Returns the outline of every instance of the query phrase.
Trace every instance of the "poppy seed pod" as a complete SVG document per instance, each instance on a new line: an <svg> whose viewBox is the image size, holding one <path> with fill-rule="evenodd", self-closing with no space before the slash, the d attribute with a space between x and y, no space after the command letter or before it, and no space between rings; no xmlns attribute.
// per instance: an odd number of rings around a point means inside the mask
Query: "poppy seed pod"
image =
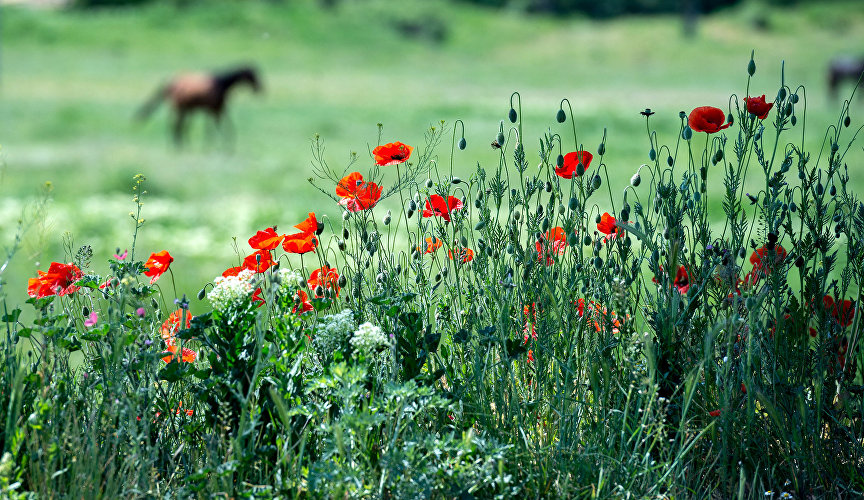
<svg viewBox="0 0 864 500"><path fill-rule="evenodd" d="M682 133L682 138L685 140L689 141L692 137L693 130L688 125L683 128Z"/></svg>
<svg viewBox="0 0 864 500"><path fill-rule="evenodd" d="M687 115L685 111L679 111L679 118L682 119L682 120L687 118Z"/></svg>
<svg viewBox="0 0 864 500"><path fill-rule="evenodd" d="M460 150L464 150L466 148L467 144L467 142L465 138L463 136L458 143L458 147Z"/></svg>
<svg viewBox="0 0 864 500"><path fill-rule="evenodd" d="M558 123L562 123L566 121L566 114L563 108L559 108L558 112L556 114L556 120Z"/></svg>
<svg viewBox="0 0 864 500"><path fill-rule="evenodd" d="M508 113L508 119L509 119L511 123L516 123L518 117L515 109L511 108Z"/></svg>

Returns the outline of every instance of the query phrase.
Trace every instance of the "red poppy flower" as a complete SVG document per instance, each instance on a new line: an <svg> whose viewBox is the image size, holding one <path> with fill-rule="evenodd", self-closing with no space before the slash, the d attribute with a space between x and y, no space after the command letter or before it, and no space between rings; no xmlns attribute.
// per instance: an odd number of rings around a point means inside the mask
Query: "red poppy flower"
<svg viewBox="0 0 864 500"><path fill-rule="evenodd" d="M107 277L106 281L99 285L99 289L104 289L110 287L108 286L112 286L112 283L113 277L108 276L110 277Z"/></svg>
<svg viewBox="0 0 864 500"><path fill-rule="evenodd" d="M181 325L183 314L183 309L178 309L170 314L166 320L163 323L160 330L160 335L165 342L169 344L173 342L175 334L181 329ZM182 328L187 329L191 327L191 320L193 316L186 310L185 326Z"/></svg>
<svg viewBox="0 0 864 500"><path fill-rule="evenodd" d="M569 180L575 176L579 176L577 169L579 163L582 163L583 167L587 170L594 156L589 152L585 151L576 151L565 154L564 157L564 164L560 167L556 166L555 171L556 175Z"/></svg>
<svg viewBox="0 0 864 500"><path fill-rule="evenodd" d="M178 350L177 346L173 343L166 345L166 350L163 354L169 353L169 355L162 357L162 362L169 363L176 359L177 350ZM180 357L181 362L191 363L195 361L197 354L191 349L187 348L183 348Z"/></svg>
<svg viewBox="0 0 864 500"><path fill-rule="evenodd" d="M457 260L457 259L463 263L467 263L473 260L474 256L473 250L469 248L459 248L452 250L448 251L448 257L452 260Z"/></svg>
<svg viewBox="0 0 864 500"><path fill-rule="evenodd" d="M262 290L260 287L256 289L251 298L251 301L253 304L258 303L258 307L264 306L265 302L265 301L261 295L262 294Z"/></svg>
<svg viewBox="0 0 864 500"><path fill-rule="evenodd" d="M38 271L38 277L29 279L28 282L28 295L31 297L42 298L54 295L63 296L77 291L81 288L73 284L84 275L79 268L73 264L66 264L51 262L48 272Z"/></svg>
<svg viewBox="0 0 864 500"><path fill-rule="evenodd" d="M331 268L325 265L319 269L312 271L307 282L310 289L314 291L319 286L325 289L333 289L338 298L340 288L338 284L339 277L336 268Z"/></svg>
<svg viewBox="0 0 864 500"><path fill-rule="evenodd" d="M717 417L720 416L721 412L721 410L719 409L708 412L710 413L708 414L713 417Z"/></svg>
<svg viewBox="0 0 864 500"><path fill-rule="evenodd" d="M366 210L374 207L380 199L382 194L383 189L373 182L364 182L361 173L355 172L346 176L341 179L336 188L336 195L343 197L339 202L347 211L356 212Z"/></svg>
<svg viewBox="0 0 864 500"><path fill-rule="evenodd" d="M601 221L597 225L597 229L601 232L608 235L616 234L618 232L618 228L616 226L616 220L613 216L608 213L604 213L601 217Z"/></svg>
<svg viewBox="0 0 864 500"><path fill-rule="evenodd" d="M536 330L536 324L538 320L538 315L536 303L523 306L523 314L525 317L525 324L523 328L524 343L528 343L529 339L537 340L538 336Z"/></svg>
<svg viewBox="0 0 864 500"><path fill-rule="evenodd" d="M718 108L710 106L702 106L694 109L690 114L688 120L688 124L692 130L698 132L715 133L729 127L729 123L724 124L726 116L722 110Z"/></svg>
<svg viewBox="0 0 864 500"><path fill-rule="evenodd" d="M527 362L530 363L534 362L535 360L533 354L533 350L529 349L528 351L527 358Z"/></svg>
<svg viewBox="0 0 864 500"><path fill-rule="evenodd" d="M373 151L374 158L377 165L382 166L396 165L405 162L409 158L413 150L414 149L410 146L397 141L395 142L376 147Z"/></svg>
<svg viewBox="0 0 864 500"><path fill-rule="evenodd" d="M307 219L293 227L301 231L301 233L308 234L318 234L318 222L316 217L314 213L309 213Z"/></svg>
<svg viewBox="0 0 864 500"><path fill-rule="evenodd" d="M314 306L309 302L309 298L305 291L301 290L298 290L295 299L295 306L291 311L298 314L302 314L314 310ZM298 312L298 306L300 310Z"/></svg>
<svg viewBox="0 0 864 500"><path fill-rule="evenodd" d="M833 297L825 295L823 299L823 304L825 308L840 325L845 328L851 325L853 321L855 313L855 303L849 300L844 300L841 306L836 303Z"/></svg>
<svg viewBox="0 0 864 500"><path fill-rule="evenodd" d="M775 245L774 250L770 250L765 246L763 246L758 249L751 255L749 260L754 267L754 269L766 275L770 273L773 267L781 262L786 258L787 254L786 250L781 245Z"/></svg>
<svg viewBox="0 0 864 500"><path fill-rule="evenodd" d="M602 332L608 322L612 327L611 332L615 334L619 333L619 329L621 325L621 321L617 318L617 314L613 311L609 312L607 308L598 302L590 301L586 304L584 298L579 298L576 303L577 307L577 313L579 317L584 317L587 311L587 320L589 325L592 325L597 332Z"/></svg>
<svg viewBox="0 0 864 500"><path fill-rule="evenodd" d="M318 240L314 233L300 233L293 235L286 235L282 245L284 251L288 253L301 254L307 253L313 251L317 246Z"/></svg>
<svg viewBox="0 0 864 500"><path fill-rule="evenodd" d="M276 263L268 250L258 250L245 258L243 262L243 268L258 273L262 273L264 272Z"/></svg>
<svg viewBox="0 0 864 500"><path fill-rule="evenodd" d="M425 238L426 245L424 251L424 246L418 246L417 249L418 252L429 253L433 252L442 246L442 242L439 238L432 237Z"/></svg>
<svg viewBox="0 0 864 500"><path fill-rule="evenodd" d="M237 266L239 267L232 267L224 271L222 274L223 277L231 277L236 276L242 271L246 268L242 266Z"/></svg>
<svg viewBox="0 0 864 500"><path fill-rule="evenodd" d="M274 227L271 227L264 230L259 231L248 240L250 245L253 249L266 250L272 250L278 247L285 235L277 235Z"/></svg>
<svg viewBox="0 0 864 500"><path fill-rule="evenodd" d="M461 200L453 196L448 196L446 202L441 195L433 194L426 202L424 210L422 214L424 218L435 216L441 217L448 222L451 220L450 216L451 212L463 209L463 204Z"/></svg>
<svg viewBox="0 0 864 500"><path fill-rule="evenodd" d="M152 253L145 265L147 269L144 273L144 275L151 277L150 284L154 284L159 278L163 274L168 270L170 265L174 259L170 255L166 249L157 253Z"/></svg>
<svg viewBox="0 0 864 500"><path fill-rule="evenodd" d="M538 261L542 261L545 254L546 257L546 266L554 264L553 255L563 255L566 249L566 235L562 227L555 227L548 230L543 236L542 240L535 243L538 254Z"/></svg>
<svg viewBox="0 0 864 500"><path fill-rule="evenodd" d="M676 276L673 282L673 285L679 293L686 294L690 287L689 276L685 267L686 266L680 265L676 273ZM659 283L659 282L656 276L652 278L652 283ZM664 269L662 265L658 268L662 273Z"/></svg>
<svg viewBox="0 0 864 500"><path fill-rule="evenodd" d="M766 118L774 103L767 103L764 94L760 97L745 97L744 100L746 104L746 108L749 113L757 116L758 119L762 120Z"/></svg>

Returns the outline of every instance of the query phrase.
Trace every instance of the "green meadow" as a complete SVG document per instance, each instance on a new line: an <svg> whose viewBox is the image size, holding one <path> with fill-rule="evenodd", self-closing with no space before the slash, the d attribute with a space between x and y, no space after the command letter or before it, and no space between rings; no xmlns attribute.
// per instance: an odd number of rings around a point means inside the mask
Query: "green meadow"
<svg viewBox="0 0 864 500"><path fill-rule="evenodd" d="M96 269L116 250L132 247L132 177L139 172L147 177L142 216L147 220L136 242L139 258L163 249L171 251L178 293L194 296L201 287L248 252L245 240L258 229L278 224L284 231L311 212L339 217L337 205L310 185L313 136L321 134L329 164L342 168L356 151L360 170L371 164L369 152L379 141L399 140L422 149L427 128L463 120L468 148L455 153L453 171L467 177L478 163L495 166L499 156L490 146L507 114L511 92L521 93L525 140L531 163L537 163L538 138L548 131L562 134L566 151L576 149L570 124L558 124L554 118L562 97L571 102L578 139L586 150L595 151L606 129L610 186L617 196L640 164L647 162L649 146L641 110L650 107L662 143L674 143L680 124L678 113L708 104L727 109L731 93L744 98L750 52L755 49L757 71L749 93L773 99L779 88L783 60L787 85L806 85L806 136L816 142L828 125L837 122L842 100L853 88L846 84L837 99L827 96L826 69L832 56L861 54L864 40L864 12L856 2L803 2L791 9L752 3L700 19L695 37L685 38L678 16L634 17L600 21L576 17L529 16L514 10L489 10L444 0L346 1L329 10L307 0L287 2L192 2L187 5L159 4L138 8L91 10L38 10L9 6L2 8L2 57L0 61L0 160L0 242L12 246L18 221L23 218L27 233L3 278L12 304L26 299L26 280L52 261L70 261L64 254L64 233L70 233L74 247L91 244ZM245 63L255 64L263 77L264 92L257 95L241 87L231 96L229 113L237 134L233 152L209 131L203 115L193 119L185 149L177 151L168 138L168 106L164 105L144 124L133 121L135 111L159 85L175 73L191 70L217 70ZM437 150L439 169L449 172L451 145L445 142ZM859 169L864 156L859 146L848 155L849 169ZM50 181L50 203L37 215L33 209ZM709 187L709 199L720 200L720 172ZM859 123L864 101L852 102L852 123ZM444 40L436 41L424 26L443 26ZM852 175L852 184L864 190L864 176ZM398 28L407 25L422 27L412 36ZM391 199L382 203L396 210L399 202ZM755 27L759 18L767 21L764 30Z"/></svg>

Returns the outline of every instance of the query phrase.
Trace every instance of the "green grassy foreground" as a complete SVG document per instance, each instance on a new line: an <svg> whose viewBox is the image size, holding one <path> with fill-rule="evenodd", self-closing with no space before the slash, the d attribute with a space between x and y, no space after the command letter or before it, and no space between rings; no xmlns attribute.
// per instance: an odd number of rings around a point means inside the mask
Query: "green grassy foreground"
<svg viewBox="0 0 864 500"><path fill-rule="evenodd" d="M835 54L859 52L864 15L854 2L766 11L770 30L758 32L751 27L755 4L703 20L696 38L683 39L678 18L636 18L602 22L525 16L446 2L348 2L334 10L322 11L314 1L277 3L210 3L182 8L155 5L143 9L51 12L4 8L0 141L5 169L0 186L0 239L11 244L17 218L31 205L44 181L53 182L53 203L47 207L45 224L31 229L17 258L6 274L10 298L24 297L25 280L52 260L63 260L61 234L70 230L76 245L92 244L97 263L131 244L131 176L142 172L148 179L143 216L147 219L137 245L144 253L168 248L175 257L178 292L192 294L235 260L232 240L272 224L284 225L329 202L303 180L310 176L310 141L315 133L321 133L332 165L347 164L349 153L356 150L365 161L366 148L376 144L378 123L384 123L382 139L420 145L425 128L442 120L464 119L468 149L457 156L456 170L467 174L479 162L491 168L498 160L489 145L507 111L510 92L520 90L526 110L523 116L529 161L537 163L536 144L564 96L572 102L580 140L593 151L608 127L607 160L616 192L647 159L648 143L640 111L648 106L657 112L652 124L669 140L678 128L677 112L708 104L725 108L730 90L742 95L743 62L755 47L760 66L751 94L776 95L781 60L786 60L786 82L807 84L807 126L819 130L835 120L841 102L829 100L824 86L826 61ZM263 74L265 94L254 97L243 88L234 95L230 112L238 132L236 151L229 155L204 140L204 119L194 121L187 150L177 153L168 142L166 108L145 124L132 123L133 112L163 79L180 70L223 68L239 62L255 62ZM443 43L405 38L392 27L401 20L440 20L449 34ZM852 176L852 186L864 189L861 178ZM720 192L721 185L710 185L708 194ZM860 150L850 154L850 161L861 158ZM335 205L323 212L339 215Z"/></svg>

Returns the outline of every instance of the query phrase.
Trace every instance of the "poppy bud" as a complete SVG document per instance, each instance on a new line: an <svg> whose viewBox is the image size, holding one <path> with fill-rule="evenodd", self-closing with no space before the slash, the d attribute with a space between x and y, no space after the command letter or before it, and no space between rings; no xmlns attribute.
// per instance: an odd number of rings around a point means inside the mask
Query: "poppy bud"
<svg viewBox="0 0 864 500"><path fill-rule="evenodd" d="M425 183L426 188L431 189L433 186L433 181L429 178L428 177Z"/></svg>
<svg viewBox="0 0 864 500"><path fill-rule="evenodd" d="M441 275L446 278L449 272L448 268L445 266L444 266L441 271Z"/></svg>
<svg viewBox="0 0 864 500"><path fill-rule="evenodd" d="M724 153L722 149L718 149L714 155L714 159L715 163L719 163L723 158L724 157Z"/></svg>
<svg viewBox="0 0 864 500"><path fill-rule="evenodd" d="M795 104L799 101L799 97L797 93L794 93L790 95L790 101L794 104Z"/></svg>
<svg viewBox="0 0 864 500"><path fill-rule="evenodd" d="M389 209L383 219L383 224L386 226L390 224L391 220L391 212Z"/></svg>
<svg viewBox="0 0 864 500"><path fill-rule="evenodd" d="M480 208L482 207L482 202L481 198L478 197L475 201L474 203L475 207L479 209Z"/></svg>
<svg viewBox="0 0 864 500"><path fill-rule="evenodd" d="M421 284L422 282L422 275L418 274L415 278L415 283L417 284Z"/></svg>
<svg viewBox="0 0 864 500"><path fill-rule="evenodd" d="M832 197L836 195L837 192L836 187L835 185L832 185L829 191L829 193Z"/></svg>
<svg viewBox="0 0 864 500"><path fill-rule="evenodd" d="M465 138L463 136L458 143L458 147L460 150L464 150L466 148L467 144L467 142Z"/></svg>
<svg viewBox="0 0 864 500"><path fill-rule="evenodd" d="M542 215L544 211L543 206L544 205L538 205L536 211L536 212L538 216Z"/></svg>
<svg viewBox="0 0 864 500"><path fill-rule="evenodd" d="M478 231L482 230L485 226L486 225L486 221L484 220L480 220L474 227L474 229Z"/></svg>
<svg viewBox="0 0 864 500"><path fill-rule="evenodd" d="M694 201L698 203L701 199L701 193L697 191L696 190L693 194Z"/></svg>
<svg viewBox="0 0 864 500"><path fill-rule="evenodd" d="M739 258L743 259L745 257L746 253L746 252L745 248L741 247L743 248L739 248L738 255L739 253Z"/></svg>
<svg viewBox="0 0 864 500"><path fill-rule="evenodd" d="M346 211L344 211L342 215L343 220L346 221L350 218L350 212Z"/></svg>
<svg viewBox="0 0 864 500"><path fill-rule="evenodd" d="M584 164L580 162L580 163L577 164L576 171L577 176L581 176L584 174L585 170Z"/></svg>
<svg viewBox="0 0 864 500"><path fill-rule="evenodd" d="M672 159L671 155L667 157L667 163L669 167L673 166L674 162L673 157Z"/></svg>
<svg viewBox="0 0 864 500"><path fill-rule="evenodd" d="M757 141L761 140L762 134L762 129L761 129L757 131L754 136L754 140Z"/></svg>
<svg viewBox="0 0 864 500"><path fill-rule="evenodd" d="M508 117L511 123L516 123L518 117L515 109L511 108L508 113ZM503 141L499 141L500 144Z"/></svg>
<svg viewBox="0 0 864 500"><path fill-rule="evenodd" d="M641 183L641 178L639 173L635 173L631 178L630 182L633 187L638 187Z"/></svg>
<svg viewBox="0 0 864 500"><path fill-rule="evenodd" d="M510 192L510 196L511 198L515 198L517 195L517 191L515 188L511 188Z"/></svg>
<svg viewBox="0 0 864 500"><path fill-rule="evenodd" d="M517 221L520 219L521 215L520 211L518 210L514 210L512 214L513 219Z"/></svg>
<svg viewBox="0 0 864 500"><path fill-rule="evenodd" d="M797 117L794 115L792 115L790 119L790 122L792 126L795 126L797 123Z"/></svg>
<svg viewBox="0 0 864 500"><path fill-rule="evenodd" d="M789 207L790 211L794 213L797 212L797 206L794 201L790 203Z"/></svg>
<svg viewBox="0 0 864 500"><path fill-rule="evenodd" d="M559 203L558 209L558 213L562 215L565 213L566 209L564 205Z"/></svg>
<svg viewBox="0 0 864 500"><path fill-rule="evenodd" d="M575 232L570 232L570 233L567 238L567 243L571 246L576 246L578 243L578 237L577 237Z"/></svg>
<svg viewBox="0 0 864 500"><path fill-rule="evenodd" d="M602 180L599 174L594 176L593 181L593 185L594 189L599 189L602 183Z"/></svg>
<svg viewBox="0 0 864 500"><path fill-rule="evenodd" d="M564 108L559 108L559 109L556 115L556 120L558 123L562 123L566 121L566 114L563 109Z"/></svg>
<svg viewBox="0 0 864 500"><path fill-rule="evenodd" d="M339 241L338 239L337 245L340 251L344 252L346 249L346 245L345 241L340 239Z"/></svg>
<svg viewBox="0 0 864 500"><path fill-rule="evenodd" d="M206 295L206 289L204 288L198 291L197 298L199 301L204 299ZM276 276L278 275L273 275Z"/></svg>
<svg viewBox="0 0 864 500"><path fill-rule="evenodd" d="M461 183L462 182L461 178L455 176L451 178L451 184L457 185Z"/></svg>
<svg viewBox="0 0 864 500"><path fill-rule="evenodd" d="M726 121L727 121L729 126L731 126L734 122L734 118L732 114L730 113L731 114L727 114Z"/></svg>
<svg viewBox="0 0 864 500"><path fill-rule="evenodd" d="M343 228L343 239L348 239L350 235L350 234L347 228Z"/></svg>
<svg viewBox="0 0 864 500"><path fill-rule="evenodd" d="M817 195L821 196L824 192L824 188L822 184L821 183L817 183L816 187L816 191Z"/></svg>
<svg viewBox="0 0 864 500"><path fill-rule="evenodd" d="M548 217L547 217L545 218L544 218L541 226L543 231L547 231L549 228L550 227L550 223Z"/></svg>
<svg viewBox="0 0 864 500"><path fill-rule="evenodd" d="M625 221L629 219L629 209L627 208L622 209L622 210L620 215L622 220Z"/></svg>
<svg viewBox="0 0 864 500"><path fill-rule="evenodd" d="M409 219L413 216L414 212L414 210L411 210L409 209L406 214L407 218L409 218Z"/></svg>
<svg viewBox="0 0 864 500"><path fill-rule="evenodd" d="M799 268L802 268L804 264L804 260L802 256L798 256L798 257L795 261L795 266Z"/></svg>
<svg viewBox="0 0 864 500"><path fill-rule="evenodd" d="M839 149L839 145L836 143L832 143L831 147L831 151L833 152L837 152Z"/></svg>
<svg viewBox="0 0 864 500"><path fill-rule="evenodd" d="M751 58L749 62L747 67L747 71L749 76L753 76L755 74L756 68L755 61Z"/></svg>
<svg viewBox="0 0 864 500"><path fill-rule="evenodd" d="M679 118L683 120L687 118L687 115L685 111L679 111Z"/></svg>
<svg viewBox="0 0 864 500"><path fill-rule="evenodd" d="M785 87L781 87L778 92L776 101L782 101L786 96L786 91Z"/></svg>
<svg viewBox="0 0 864 500"><path fill-rule="evenodd" d="M151 305L154 310L158 310L159 309L159 305L155 298L151 298Z"/></svg>
<svg viewBox="0 0 864 500"><path fill-rule="evenodd" d="M90 312L88 307L84 306L82 310L83 317L84 316L89 316Z"/></svg>
<svg viewBox="0 0 864 500"><path fill-rule="evenodd" d="M689 141L692 137L693 130L688 125L683 128L682 133L682 137L683 139Z"/></svg>
<svg viewBox="0 0 864 500"><path fill-rule="evenodd" d="M605 154L605 143L600 143L597 150L599 156L600 154L601 156Z"/></svg>
<svg viewBox="0 0 864 500"><path fill-rule="evenodd" d="M551 193L553 187L551 182L547 181L544 186L545 190L547 193Z"/></svg>
<svg viewBox="0 0 864 500"><path fill-rule="evenodd" d="M592 241L590 236L586 234L583 238L583 245L588 246L589 244L590 246Z"/></svg>
<svg viewBox="0 0 864 500"><path fill-rule="evenodd" d="M301 278L298 283L299 287L301 288L305 288L307 285L308 284L306 280L302 278Z"/></svg>
<svg viewBox="0 0 864 500"><path fill-rule="evenodd" d="M578 209L579 203L577 198L572 196L569 202L569 208L574 211Z"/></svg>
<svg viewBox="0 0 864 500"><path fill-rule="evenodd" d="M786 116L790 116L791 115L793 110L793 106L791 102L790 102L786 104L785 113Z"/></svg>
<svg viewBox="0 0 864 500"><path fill-rule="evenodd" d="M598 256L594 258L593 263L596 269L601 269L603 265L603 259Z"/></svg>
<svg viewBox="0 0 864 500"><path fill-rule="evenodd" d="M505 140L503 133L499 132L496 138L496 142L497 142L499 146L503 147Z"/></svg>
<svg viewBox="0 0 864 500"><path fill-rule="evenodd" d="M656 159L656 152L652 147L649 151L649 158L651 161L655 161Z"/></svg>

